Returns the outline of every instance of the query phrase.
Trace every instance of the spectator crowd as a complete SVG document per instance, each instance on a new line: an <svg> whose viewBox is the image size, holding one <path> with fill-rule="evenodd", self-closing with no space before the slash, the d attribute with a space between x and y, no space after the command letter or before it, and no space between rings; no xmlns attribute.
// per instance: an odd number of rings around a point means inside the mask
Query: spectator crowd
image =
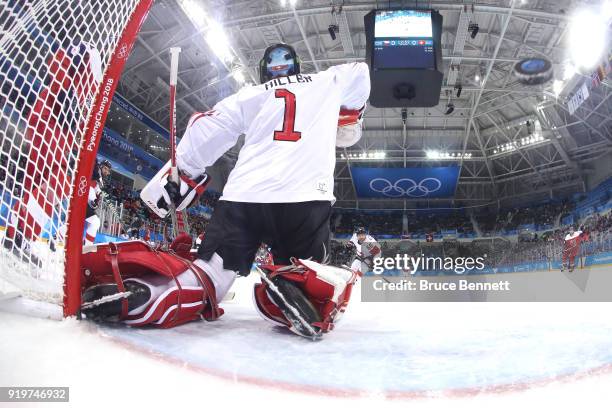
<svg viewBox="0 0 612 408"><path fill-rule="evenodd" d="M396 238L391 241L382 241L383 256L393 256L400 254L450 257L485 256L487 266L498 267L526 262L547 262L559 259L563 245L563 240L569 229L569 225L565 225L560 221L574 210L574 205L569 201L498 211L486 210L471 214L459 210L443 211L392 211L362 212L341 210L333 213L330 221L333 234L344 239L348 238L359 225L365 227L370 235L381 238ZM162 220L144 206L139 198L139 193L117 182L111 182L106 189L108 201L122 203L124 233L147 239L152 236L151 241L171 241L171 226L168 220ZM612 212L595 213L583 219L578 228L585 232L586 239L582 251L583 255L612 250ZM207 210L203 212L191 211L189 215L191 234L194 238L205 232L210 216L219 198L219 194L207 191L201 198L196 208ZM331 245L331 263L337 265L349 264L354 253L341 240L333 239ZM448 239L439 239L442 232L455 231L455 238L468 234L475 239L463 241L445 235ZM519 240L503 238L506 232L518 233ZM424 237L433 237L437 238L432 242Z"/></svg>
<svg viewBox="0 0 612 408"><path fill-rule="evenodd" d="M135 238L140 238L159 243L171 241L172 237L172 225L169 219L161 219L146 207L139 198L140 192L133 190L119 182L112 180L105 186L106 198L106 205L114 205L121 214L121 231L120 235L124 235ZM206 210L210 212L191 210L188 215L190 233L194 238L205 232L210 217L210 213L219 199L219 194L207 190L200 199L196 208Z"/></svg>

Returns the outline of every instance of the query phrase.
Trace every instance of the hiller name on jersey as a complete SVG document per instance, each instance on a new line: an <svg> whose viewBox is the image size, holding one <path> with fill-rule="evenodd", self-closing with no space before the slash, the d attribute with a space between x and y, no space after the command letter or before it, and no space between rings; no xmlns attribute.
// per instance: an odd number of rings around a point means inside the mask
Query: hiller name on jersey
<svg viewBox="0 0 612 408"><path fill-rule="evenodd" d="M308 83L313 81L310 75L297 74L293 76L283 77L276 78L272 80L265 83L265 89L268 90L280 86L285 86L290 84L301 83Z"/></svg>

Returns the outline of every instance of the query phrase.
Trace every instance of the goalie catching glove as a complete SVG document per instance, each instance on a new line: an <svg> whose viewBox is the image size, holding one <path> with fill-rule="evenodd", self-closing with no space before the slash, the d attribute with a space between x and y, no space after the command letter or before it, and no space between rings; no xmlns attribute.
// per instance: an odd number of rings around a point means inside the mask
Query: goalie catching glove
<svg viewBox="0 0 612 408"><path fill-rule="evenodd" d="M169 213L171 207L174 206L177 212L185 209L195 202L200 195L205 191L207 186L211 179L208 174L204 173L196 177L190 177L186 174L179 171L178 183L171 180L171 167L169 161L151 180L141 191L140 197L152 211L160 217L165 218Z"/></svg>
<svg viewBox="0 0 612 408"><path fill-rule="evenodd" d="M336 147L350 147L360 140L362 133L362 128L363 116L365 109L365 105L360 109L341 109L339 115L338 126L336 140Z"/></svg>

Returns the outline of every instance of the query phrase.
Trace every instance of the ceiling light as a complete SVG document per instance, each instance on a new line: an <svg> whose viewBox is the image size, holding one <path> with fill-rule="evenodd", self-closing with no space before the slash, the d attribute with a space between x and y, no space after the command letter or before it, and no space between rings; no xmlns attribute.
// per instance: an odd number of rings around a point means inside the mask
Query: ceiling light
<svg viewBox="0 0 612 408"><path fill-rule="evenodd" d="M612 18L612 0L607 0L602 3L601 8L601 13L603 17L603 18L608 19Z"/></svg>
<svg viewBox="0 0 612 408"><path fill-rule="evenodd" d="M558 97L562 91L564 86L564 85L563 81L559 80L554 80L553 85L553 92L556 98L557 97Z"/></svg>
<svg viewBox="0 0 612 408"><path fill-rule="evenodd" d="M245 78L244 73L240 70L235 70L232 75L235 80L240 84L241 84L245 82Z"/></svg>
<svg viewBox="0 0 612 408"><path fill-rule="evenodd" d="M565 64L563 75L563 80L568 80L572 78L576 73L576 70L573 64L569 63Z"/></svg>
<svg viewBox="0 0 612 408"><path fill-rule="evenodd" d="M591 69L601 60L603 52L605 48L607 33L607 23L605 17L591 10L581 10L572 18L569 29L568 39L568 47L572 61L578 68Z"/></svg>
<svg viewBox="0 0 612 408"><path fill-rule="evenodd" d="M229 41L225 33L222 28L219 24L215 22L211 22L209 26L208 30L206 34L206 41L211 50L222 60L226 62L233 60L233 55L231 46Z"/></svg>
<svg viewBox="0 0 612 408"><path fill-rule="evenodd" d="M207 24L208 18L203 8L194 0L182 0L181 5L185 13L190 19L193 22L198 26L201 27L205 26Z"/></svg>

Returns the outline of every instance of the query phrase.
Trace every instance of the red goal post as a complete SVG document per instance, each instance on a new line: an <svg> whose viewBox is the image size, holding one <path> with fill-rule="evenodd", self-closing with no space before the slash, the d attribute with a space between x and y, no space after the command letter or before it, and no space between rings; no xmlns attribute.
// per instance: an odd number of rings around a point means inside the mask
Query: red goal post
<svg viewBox="0 0 612 408"><path fill-rule="evenodd" d="M110 104L126 61L130 54L138 33L154 0L140 0L136 6L116 46L104 75L89 117L84 138L81 142L81 151L76 174L72 186L72 197L70 202L65 254L66 259L65 263L64 302L64 316L75 315L81 304L80 258L82 247L82 239L87 201L87 196L79 186L91 177L103 128Z"/></svg>
<svg viewBox="0 0 612 408"><path fill-rule="evenodd" d="M51 0L42 1L0 0L0 102L4 105L0 114L0 138L2 150L0 165L0 190L3 208L0 217L4 231L0 253L0 292L18 291L29 297L62 304L64 316L76 315L81 303L81 257L89 186L106 117L122 71L139 31L154 0L101 0L97 1Z"/></svg>

